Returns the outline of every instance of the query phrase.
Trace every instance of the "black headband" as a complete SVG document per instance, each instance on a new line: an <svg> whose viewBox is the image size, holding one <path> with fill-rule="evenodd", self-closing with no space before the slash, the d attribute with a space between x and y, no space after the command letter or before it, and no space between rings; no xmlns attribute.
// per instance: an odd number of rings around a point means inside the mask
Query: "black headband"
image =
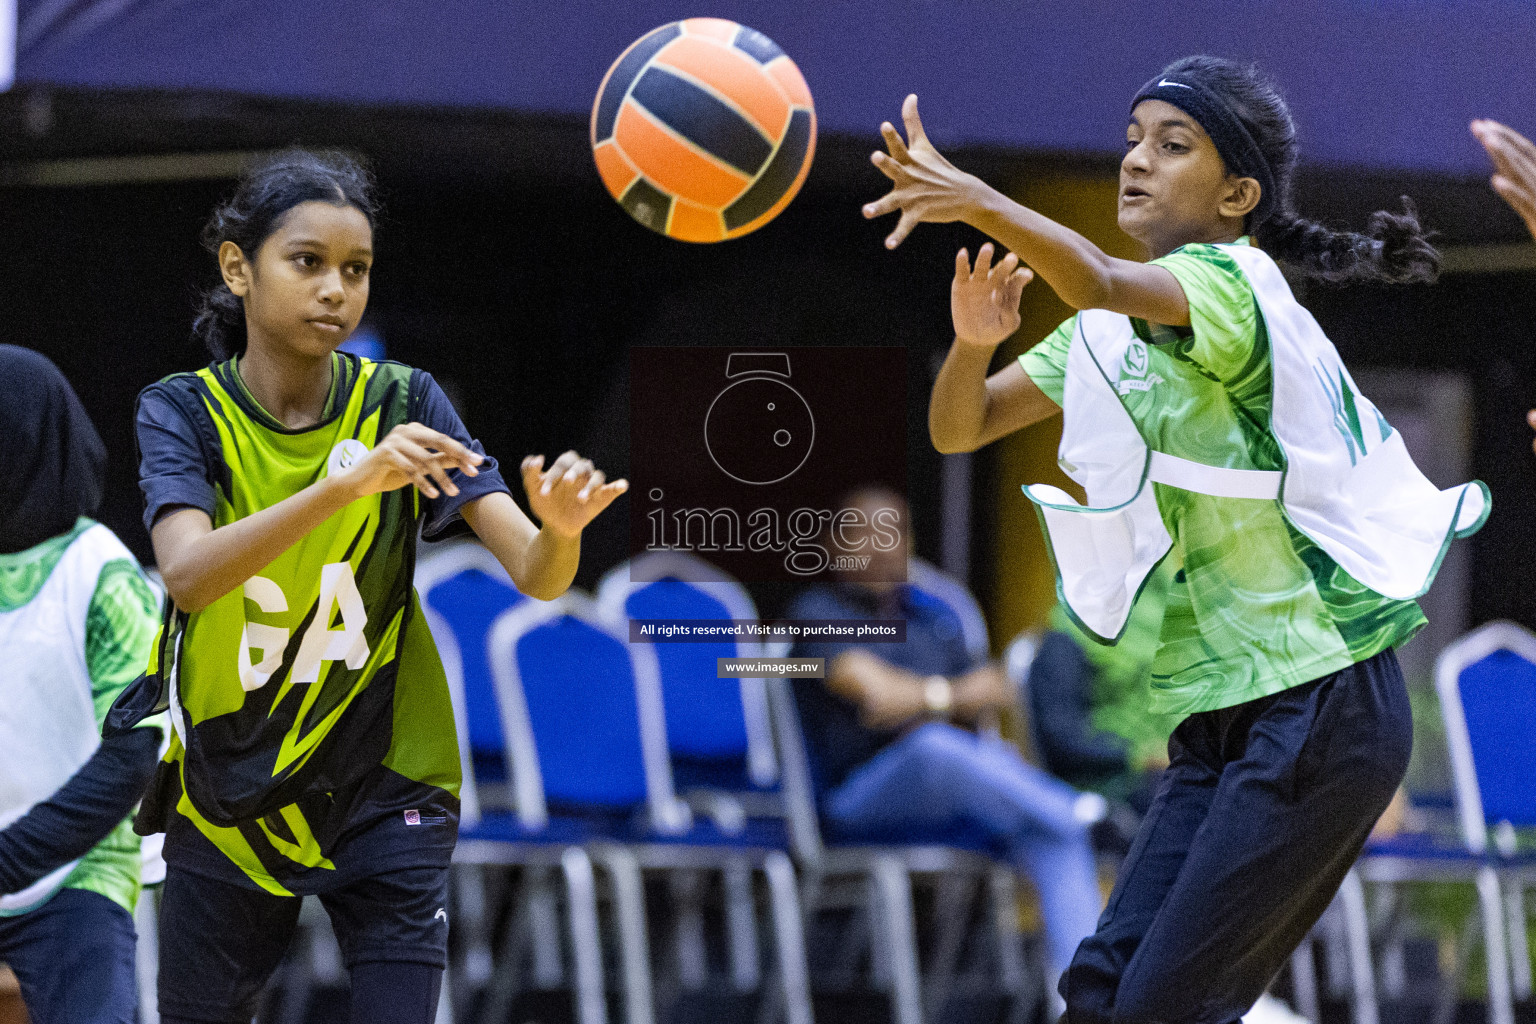
<svg viewBox="0 0 1536 1024"><path fill-rule="evenodd" d="M1251 177L1259 183L1261 191L1260 203L1249 215L1249 230L1255 229L1271 215L1278 196L1272 168L1250 133L1230 107L1216 94L1199 83L1178 75L1159 75L1141 87L1131 105L1131 110L1145 100L1153 99L1168 102L1191 116L1211 138L1228 171L1241 177Z"/></svg>

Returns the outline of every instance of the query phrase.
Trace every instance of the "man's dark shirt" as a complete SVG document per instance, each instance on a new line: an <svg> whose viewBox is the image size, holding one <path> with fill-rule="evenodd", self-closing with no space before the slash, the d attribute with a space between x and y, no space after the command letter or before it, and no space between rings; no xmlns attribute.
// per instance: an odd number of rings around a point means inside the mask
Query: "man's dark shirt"
<svg viewBox="0 0 1536 1024"><path fill-rule="evenodd" d="M965 673L973 667L956 613L937 599L903 584L882 604L873 592L851 584L816 585L797 595L784 616L790 619L905 619L907 626L905 643L843 643L819 640L796 643L792 651L794 657L826 659L827 669L839 654L860 647L893 665L922 676L937 674L952 677ZM861 724L857 705L832 692L822 679L795 679L793 688L807 744L813 781L819 799L842 783L852 772L901 735L902 729L873 729Z"/></svg>

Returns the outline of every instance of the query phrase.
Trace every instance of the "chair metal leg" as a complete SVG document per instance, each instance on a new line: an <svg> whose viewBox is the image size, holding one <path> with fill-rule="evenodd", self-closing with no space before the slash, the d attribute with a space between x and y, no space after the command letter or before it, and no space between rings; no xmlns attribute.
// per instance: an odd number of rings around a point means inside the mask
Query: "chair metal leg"
<svg viewBox="0 0 1536 1024"><path fill-rule="evenodd" d="M159 939L158 935L159 889L155 888L143 890L135 912L137 939L135 958L135 972L138 989L139 1024L159 1024L157 991Z"/></svg>
<svg viewBox="0 0 1536 1024"><path fill-rule="evenodd" d="M521 972L524 953L524 937L529 921L528 909L533 869L529 869L523 873L520 887L514 892L512 909L501 930L499 963L485 988L476 1019L479 1024L502 1024L510 1014L512 1001L521 983ZM557 929L556 956L559 953Z"/></svg>
<svg viewBox="0 0 1536 1024"><path fill-rule="evenodd" d="M685 991L698 991L706 985L708 972L702 887L704 880L702 872L692 869L682 869L669 873L668 884L673 903L674 919L674 956L676 961L678 985Z"/></svg>
<svg viewBox="0 0 1536 1024"><path fill-rule="evenodd" d="M655 1012L650 965L642 877L638 862L631 852L620 847L606 847L595 854L608 871L612 880L617 915L627 1024L655 1024Z"/></svg>
<svg viewBox="0 0 1536 1024"><path fill-rule="evenodd" d="M879 899L877 945L883 950L889 966L893 1024L923 1024L922 1001L910 876L904 865L895 857L883 856L876 859L873 866L873 883Z"/></svg>
<svg viewBox="0 0 1536 1024"><path fill-rule="evenodd" d="M813 1020L801 907L797 892L794 869L787 855L774 850L765 857L764 870L768 882L778 970L784 1009L784 1024L813 1024Z"/></svg>
<svg viewBox="0 0 1536 1024"><path fill-rule="evenodd" d="M1485 953L1488 970L1488 1012L1490 1024L1513 1024L1513 1007L1510 983L1508 951L1506 947L1505 908L1502 902L1498 875L1491 866L1485 865L1478 870L1477 885L1484 933Z"/></svg>
<svg viewBox="0 0 1536 1024"><path fill-rule="evenodd" d="M1352 995L1352 1024L1379 1024L1379 1014L1369 936L1369 929L1363 884L1357 870L1351 869L1344 878L1339 893L1345 936L1349 954Z"/></svg>
<svg viewBox="0 0 1536 1024"><path fill-rule="evenodd" d="M1523 882L1517 877L1507 877L1505 881L1507 886L1505 897L1513 996L1516 1001L1524 1001L1531 998L1533 985L1525 909L1525 896Z"/></svg>
<svg viewBox="0 0 1536 1024"><path fill-rule="evenodd" d="M1390 999L1404 998L1408 984L1404 935L1404 916L1401 897L1395 885L1379 884L1374 889L1375 914L1379 920L1382 953L1379 958L1379 973L1382 995Z"/></svg>
<svg viewBox="0 0 1536 1024"><path fill-rule="evenodd" d="M532 978L535 987L541 990L561 989L565 982L558 905L558 894L550 868L536 867L527 869L525 881L527 917L531 939Z"/></svg>
<svg viewBox="0 0 1536 1024"><path fill-rule="evenodd" d="M493 967L488 916L488 901L482 866L472 864L456 864L450 868L455 898L453 927L462 937L462 965L459 972L463 985L465 995L484 988L492 975Z"/></svg>
<svg viewBox="0 0 1536 1024"><path fill-rule="evenodd" d="M739 992L753 992L761 986L760 956L751 864L744 858L734 858L723 871L725 898L724 910L732 987Z"/></svg>
<svg viewBox="0 0 1536 1024"><path fill-rule="evenodd" d="M1296 1012L1314 1024L1320 1024L1320 1011L1314 955L1313 938L1310 932L1292 953L1290 961L1292 988Z"/></svg>
<svg viewBox="0 0 1536 1024"><path fill-rule="evenodd" d="M451 989L451 981L450 972L445 970L442 977L438 1005L434 1024L455 1024L455 1019Z"/></svg>
<svg viewBox="0 0 1536 1024"><path fill-rule="evenodd" d="M1449 977L1444 979L1440 987L1431 1021L1435 1024L1452 1024L1456 1014L1457 1002L1469 968L1471 952L1477 940L1477 931L1470 922L1480 911L1469 912L1458 931L1452 969Z"/></svg>
<svg viewBox="0 0 1536 1024"><path fill-rule="evenodd" d="M1031 1018L1038 993L1033 990L1022 947L1022 936L1019 926L1018 885L1013 869L997 864L988 873L989 905L1001 989L1008 993L1012 1001L1007 1020L1009 1024L1021 1024ZM1052 1001L1060 1001L1053 989L1046 994L1048 1006Z"/></svg>
<svg viewBox="0 0 1536 1024"><path fill-rule="evenodd" d="M1327 908L1316 929L1322 947L1326 992L1331 999L1350 999L1352 979L1349 947L1341 903L1337 895Z"/></svg>
<svg viewBox="0 0 1536 1024"><path fill-rule="evenodd" d="M568 895L567 903L574 964L576 1016L577 1024L607 1024L596 895L592 864L586 852L574 847L564 851L560 860Z"/></svg>
<svg viewBox="0 0 1536 1024"><path fill-rule="evenodd" d="M946 873L938 877L937 885L934 939L929 974L924 986L925 1006L925 1019L932 1021L941 1020L952 986L960 952L966 935L977 879L971 875Z"/></svg>

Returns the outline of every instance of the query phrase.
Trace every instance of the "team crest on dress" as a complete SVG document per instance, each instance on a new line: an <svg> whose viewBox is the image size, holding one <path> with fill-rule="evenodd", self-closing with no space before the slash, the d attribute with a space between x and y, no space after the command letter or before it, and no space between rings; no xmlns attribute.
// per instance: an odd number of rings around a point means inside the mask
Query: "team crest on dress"
<svg viewBox="0 0 1536 1024"><path fill-rule="evenodd" d="M1155 385L1163 382L1164 378L1154 372L1148 375L1149 355L1146 344L1139 339L1133 339L1128 345L1122 358L1119 379L1116 385L1117 392L1122 396L1131 391L1146 391Z"/></svg>
<svg viewBox="0 0 1536 1024"><path fill-rule="evenodd" d="M333 475L349 468L362 458L367 455L370 449L360 441L354 438L347 438L335 445L329 455L327 463L327 475Z"/></svg>

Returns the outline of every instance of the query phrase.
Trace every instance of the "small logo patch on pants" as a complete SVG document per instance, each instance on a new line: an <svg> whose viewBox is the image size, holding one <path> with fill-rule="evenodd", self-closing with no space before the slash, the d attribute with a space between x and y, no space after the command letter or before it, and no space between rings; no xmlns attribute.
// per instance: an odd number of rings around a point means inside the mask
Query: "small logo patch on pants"
<svg viewBox="0 0 1536 1024"><path fill-rule="evenodd" d="M441 825L446 824L448 818L444 815L423 815L419 809L409 809L404 811L404 819L407 826L427 825Z"/></svg>

